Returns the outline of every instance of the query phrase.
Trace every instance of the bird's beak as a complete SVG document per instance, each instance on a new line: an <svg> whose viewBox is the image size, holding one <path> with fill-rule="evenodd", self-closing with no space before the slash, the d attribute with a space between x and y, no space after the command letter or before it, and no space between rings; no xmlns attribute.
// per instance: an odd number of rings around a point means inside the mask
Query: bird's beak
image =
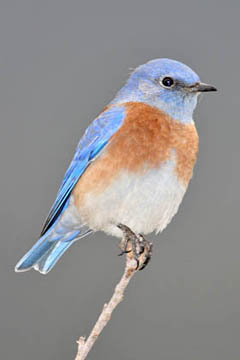
<svg viewBox="0 0 240 360"><path fill-rule="evenodd" d="M211 85L199 82L200 83L197 83L193 85L187 87L188 90L192 92L206 92L217 91L216 87L215 87Z"/></svg>

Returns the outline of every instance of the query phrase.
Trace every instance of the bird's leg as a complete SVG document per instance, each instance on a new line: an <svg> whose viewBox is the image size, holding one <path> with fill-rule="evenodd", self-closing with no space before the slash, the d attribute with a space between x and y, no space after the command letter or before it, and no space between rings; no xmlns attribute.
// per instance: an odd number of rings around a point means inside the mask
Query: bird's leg
<svg viewBox="0 0 240 360"><path fill-rule="evenodd" d="M133 253L133 256L137 263L137 265L136 269L141 270L146 267L146 266L150 260L152 255L152 243L151 243L144 238L141 234L135 234L130 228L125 225L121 224L118 224L119 229L121 229L123 233L123 237L120 244L120 247L122 251L120 255L131 252Z"/></svg>

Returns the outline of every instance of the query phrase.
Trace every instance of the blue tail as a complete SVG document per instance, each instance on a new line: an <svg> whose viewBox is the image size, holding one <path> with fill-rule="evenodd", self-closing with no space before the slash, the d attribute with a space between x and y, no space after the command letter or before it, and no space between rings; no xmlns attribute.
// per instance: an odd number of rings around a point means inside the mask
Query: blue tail
<svg viewBox="0 0 240 360"><path fill-rule="evenodd" d="M83 233L77 230L71 232L68 236L63 239L56 240L54 241L46 234L39 239L36 243L24 256L17 264L14 270L18 272L26 271L33 268L43 274L48 273L54 266L60 258L71 245L77 240L91 233L91 229Z"/></svg>

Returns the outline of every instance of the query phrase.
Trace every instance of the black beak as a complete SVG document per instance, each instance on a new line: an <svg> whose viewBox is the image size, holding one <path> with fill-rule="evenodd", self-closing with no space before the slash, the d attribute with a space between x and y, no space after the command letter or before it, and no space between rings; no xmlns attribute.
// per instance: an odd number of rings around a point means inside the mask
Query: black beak
<svg viewBox="0 0 240 360"><path fill-rule="evenodd" d="M203 83L200 82L188 87L188 90L192 92L208 92L217 91L217 90L214 86Z"/></svg>

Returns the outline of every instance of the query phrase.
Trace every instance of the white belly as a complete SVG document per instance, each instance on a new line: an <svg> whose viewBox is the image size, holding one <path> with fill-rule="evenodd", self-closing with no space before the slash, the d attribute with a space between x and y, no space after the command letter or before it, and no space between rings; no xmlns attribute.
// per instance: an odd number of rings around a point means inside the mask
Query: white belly
<svg viewBox="0 0 240 360"><path fill-rule="evenodd" d="M179 182L174 172L175 165L175 161L171 160L162 165L160 169L155 169L147 170L143 175L137 175L127 172L123 172L100 194L91 193L86 195L84 205L78 211L81 222L85 224L90 228L96 231L101 230L109 234L116 236L121 237L122 233L115 225L121 223L130 227L134 232L139 233L147 234L154 231L158 232L163 230L171 220L176 213L186 190L185 186Z"/></svg>

